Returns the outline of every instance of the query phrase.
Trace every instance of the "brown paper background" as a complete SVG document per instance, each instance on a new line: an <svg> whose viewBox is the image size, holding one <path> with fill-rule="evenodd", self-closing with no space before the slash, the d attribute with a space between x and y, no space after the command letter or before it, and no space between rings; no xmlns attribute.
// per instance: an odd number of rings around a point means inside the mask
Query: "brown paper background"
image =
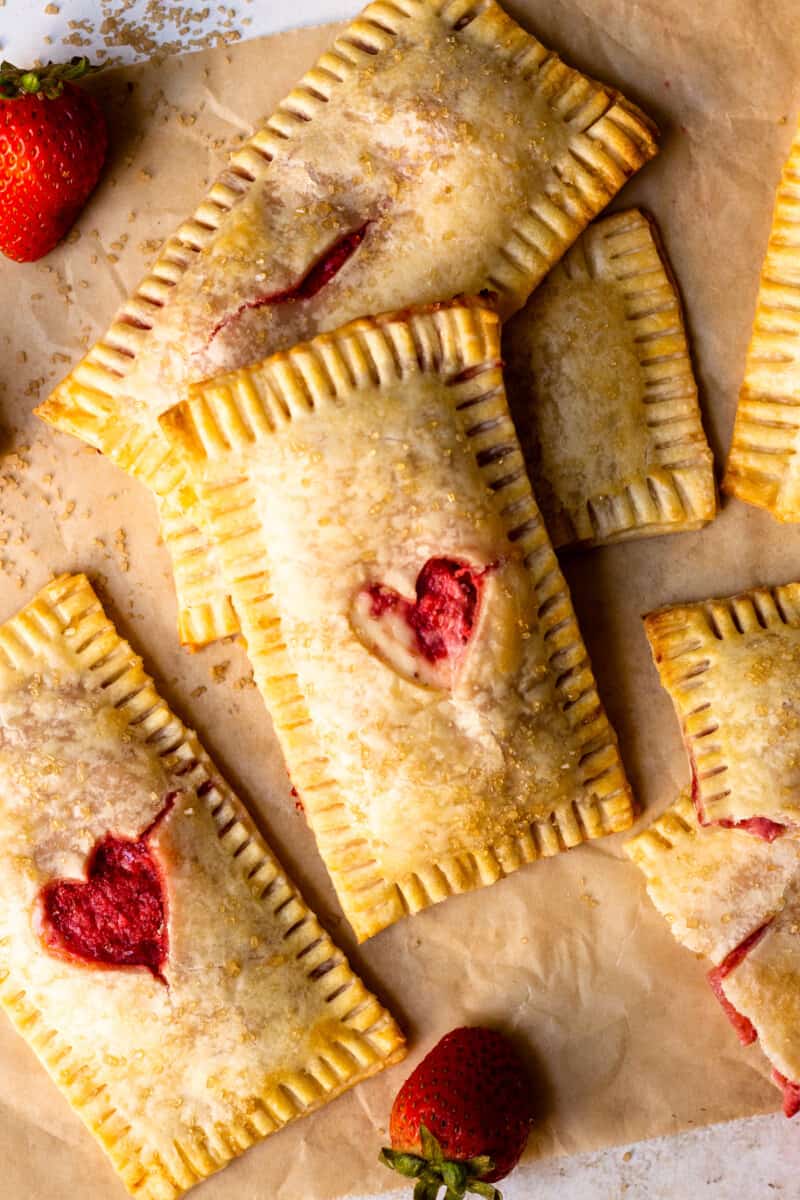
<svg viewBox="0 0 800 1200"><path fill-rule="evenodd" d="M257 1147L200 1189L207 1200L241 1197L312 1200L394 1186L394 1179L375 1163L394 1091L417 1058L457 1022L495 1022L518 1036L539 1079L541 1117L527 1154L567 1154L774 1109L779 1103L757 1048L741 1049L705 984L703 965L677 947L644 896L638 871L621 857L621 839L608 839L530 867L487 890L449 900L354 949L302 815L295 812L271 728L238 645L217 646L192 657L176 645L174 596L151 501L141 488L85 447L38 424L29 411L108 321L163 239L193 207L237 134L247 134L327 45L332 31L317 28L109 74L94 81L111 117L113 157L73 239L38 265L0 264L0 491L0 618L9 615L56 571L86 569L170 702L199 732L355 964L399 1014L411 1038L411 1059ZM660 121L664 152L617 200L615 207L643 202L657 218L686 301L709 437L720 465L728 444L776 183L800 102L800 8L791 0L514 0L513 14L575 65L622 88ZM800 529L784 528L738 502L727 502L716 524L701 533L631 543L567 559L566 569L606 705L618 731L631 780L649 820L670 800L688 775L675 720L650 664L639 615L656 605L800 577ZM33 1200L121 1196L110 1166L5 1019L0 1020L0 1157L3 1194Z"/></svg>

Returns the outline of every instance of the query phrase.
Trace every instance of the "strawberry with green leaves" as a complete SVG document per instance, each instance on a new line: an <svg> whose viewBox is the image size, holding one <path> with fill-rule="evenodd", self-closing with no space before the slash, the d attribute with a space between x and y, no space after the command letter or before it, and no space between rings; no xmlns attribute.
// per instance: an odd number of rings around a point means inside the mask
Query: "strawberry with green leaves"
<svg viewBox="0 0 800 1200"><path fill-rule="evenodd" d="M5 61L0 66L0 252L17 261L33 261L48 253L68 231L97 183L106 154L109 139L103 113L94 97L73 82L94 70L85 58L73 58L69 64L52 64L26 72Z"/></svg>
<svg viewBox="0 0 800 1200"><path fill-rule="evenodd" d="M381 1162L415 1181L414 1200L436 1200L444 1186L444 1200L461 1200L468 1191L490 1200L503 1200L494 1182L505 1177L518 1162L526 1143L533 1118L533 1092L523 1064L508 1039L496 1031L481 1027L460 1027L444 1036L406 1081L395 1099L390 1118L391 1149L381 1150Z"/></svg>

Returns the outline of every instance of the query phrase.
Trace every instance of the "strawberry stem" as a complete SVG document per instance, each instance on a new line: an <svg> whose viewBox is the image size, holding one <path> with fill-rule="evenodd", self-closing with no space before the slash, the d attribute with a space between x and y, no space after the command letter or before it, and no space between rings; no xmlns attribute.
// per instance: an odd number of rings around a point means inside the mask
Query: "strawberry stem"
<svg viewBox="0 0 800 1200"><path fill-rule="evenodd" d="M53 100L62 94L65 83L74 82L93 73L102 68L91 64L88 58L75 55L68 63L58 64L51 62L42 67L27 70L19 68L7 61L0 62L0 99L14 99L21 96L42 95Z"/></svg>
<svg viewBox="0 0 800 1200"><path fill-rule="evenodd" d="M467 1193L474 1193L488 1200L502 1200L502 1195L495 1186L482 1180L494 1169L494 1161L488 1156L484 1155L465 1161L446 1159L438 1139L423 1125L419 1126L419 1136L422 1153L418 1155L389 1148L383 1148L378 1158L384 1165L406 1177L415 1179L413 1200L438 1200L442 1188L446 1188L443 1200L463 1200Z"/></svg>

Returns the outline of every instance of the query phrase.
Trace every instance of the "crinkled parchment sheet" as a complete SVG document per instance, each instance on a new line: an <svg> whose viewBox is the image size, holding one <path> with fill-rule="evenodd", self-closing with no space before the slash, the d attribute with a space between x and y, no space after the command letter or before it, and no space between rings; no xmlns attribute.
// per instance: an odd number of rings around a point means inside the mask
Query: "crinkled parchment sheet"
<svg viewBox="0 0 800 1200"><path fill-rule="evenodd" d="M317 28L111 73L92 82L111 114L113 158L72 239L38 265L0 264L0 617L6 617L56 571L86 569L175 708L195 727L252 809L332 931L348 946L359 969L397 1011L411 1036L412 1058L253 1149L200 1189L207 1200L237 1197L312 1200L394 1186L395 1180L376 1162L394 1092L413 1062L449 1028L461 1022L495 1021L519 1036L540 1082L540 1120L527 1154L568 1154L776 1108L778 1099L757 1048L741 1049L705 983L703 965L678 948L647 901L637 870L622 857L619 837L528 867L490 889L453 899L395 926L355 951L301 813L296 812L271 729L239 645L218 646L192 656L176 645L174 597L151 500L140 488L90 450L43 427L30 415L34 404L102 330L167 233L193 208L235 138L246 135L327 45L332 31ZM514 15L575 65L622 88L660 121L664 152L617 200L616 207L643 202L658 219L686 301L707 426L719 464L728 444L775 187L800 102L800 11L795 0L515 0ZM754 509L729 501L715 524L704 532L627 544L567 559L567 571L606 705L621 738L626 765L648 819L671 800L688 775L675 720L650 664L639 616L656 605L800 577L800 529L782 528ZM104 1157L4 1018L0 1022L0 1157L3 1194L33 1200L122 1196Z"/></svg>

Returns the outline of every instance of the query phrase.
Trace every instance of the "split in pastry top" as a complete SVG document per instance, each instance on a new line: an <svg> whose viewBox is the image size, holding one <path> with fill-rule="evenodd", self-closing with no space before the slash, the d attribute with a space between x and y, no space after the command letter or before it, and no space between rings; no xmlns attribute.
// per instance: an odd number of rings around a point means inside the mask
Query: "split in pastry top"
<svg viewBox="0 0 800 1200"><path fill-rule="evenodd" d="M793 583L769 589L757 589L731 598L665 608L646 617L645 625L661 680L677 708L692 766L695 801L701 821L740 825L758 837L773 838L800 826L800 700L797 693L800 676L800 584Z"/></svg>
<svg viewBox="0 0 800 1200"><path fill-rule="evenodd" d="M366 313L491 289L505 314L515 309L596 212L604 207L630 174L656 151L651 124L615 92L568 68L505 15L496 2L457 6L439 0L410 0L402 5L370 5L294 89L261 131L239 150L196 214L165 246L162 256L106 335L39 411L46 418L99 444L101 419L153 422L187 383L261 358Z"/></svg>
<svg viewBox="0 0 800 1200"><path fill-rule="evenodd" d="M800 127L795 135L776 196L772 227L761 277L755 319L723 487L727 492L764 509L782 521L800 521L800 307L797 300L800 283Z"/></svg>
<svg viewBox="0 0 800 1200"><path fill-rule="evenodd" d="M210 381L163 419L164 428L186 457L222 558L260 685L274 716L287 759L346 912L361 937L375 932L408 910L494 879L525 861L629 824L632 804L612 732L601 706L566 588L531 494L504 395L496 314L477 305L455 304L360 321L256 367Z"/></svg>
<svg viewBox="0 0 800 1200"><path fill-rule="evenodd" d="M556 545L591 544L697 528L712 519L717 511L712 456L705 439L679 298L650 219L636 209L603 218L590 226L505 329L503 344L511 406L549 533Z"/></svg>
<svg viewBox="0 0 800 1200"><path fill-rule="evenodd" d="M215 771L193 735L170 713L127 645L119 639L84 577L57 578L0 631L0 1002L103 1146L129 1191L145 1200L171 1200L266 1135L402 1054L403 1039L391 1018L357 979L277 864L238 802Z"/></svg>

